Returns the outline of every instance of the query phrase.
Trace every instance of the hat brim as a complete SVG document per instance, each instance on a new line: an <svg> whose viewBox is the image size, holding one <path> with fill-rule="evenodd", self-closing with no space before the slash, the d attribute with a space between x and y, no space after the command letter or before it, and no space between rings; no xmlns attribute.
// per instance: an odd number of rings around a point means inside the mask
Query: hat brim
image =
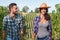
<svg viewBox="0 0 60 40"><path fill-rule="evenodd" d="M44 8L51 8L49 7L40 7L37 9Z"/></svg>

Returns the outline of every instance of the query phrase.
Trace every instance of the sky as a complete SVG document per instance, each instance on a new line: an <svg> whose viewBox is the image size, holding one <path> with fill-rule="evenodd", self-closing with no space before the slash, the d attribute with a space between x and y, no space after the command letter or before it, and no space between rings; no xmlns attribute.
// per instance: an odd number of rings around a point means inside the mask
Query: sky
<svg viewBox="0 0 60 40"><path fill-rule="evenodd" d="M49 6L52 8L49 8L49 12L52 12L52 10L55 10L55 5L59 3L60 3L60 0L0 0L0 6L7 6L11 3L16 3L19 9L20 9L21 11L24 6L28 6L29 7L29 11L32 10L34 11L36 7L37 8L41 6L40 5L44 2Z"/></svg>

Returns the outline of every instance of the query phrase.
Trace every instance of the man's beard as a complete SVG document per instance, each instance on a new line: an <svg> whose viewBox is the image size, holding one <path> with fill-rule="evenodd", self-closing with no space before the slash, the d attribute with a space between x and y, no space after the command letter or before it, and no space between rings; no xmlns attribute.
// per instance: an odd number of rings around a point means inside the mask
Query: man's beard
<svg viewBox="0 0 60 40"><path fill-rule="evenodd" d="M18 14L18 12L13 12L14 15Z"/></svg>

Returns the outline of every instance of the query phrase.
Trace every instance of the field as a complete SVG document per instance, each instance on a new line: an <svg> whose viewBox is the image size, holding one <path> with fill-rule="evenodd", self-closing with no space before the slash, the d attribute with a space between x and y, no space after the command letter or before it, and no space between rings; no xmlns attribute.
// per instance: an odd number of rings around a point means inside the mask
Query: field
<svg viewBox="0 0 60 40"><path fill-rule="evenodd" d="M59 22L60 18L60 14L58 13L50 13L52 26L52 38L55 40L59 39L60 37L60 20ZM28 15L24 16L25 20L25 23L27 30L26 29L27 33L28 38L31 38L32 36L33 30L32 32L33 28L33 21L35 17L39 15L38 13L29 13L31 14L26 14Z"/></svg>

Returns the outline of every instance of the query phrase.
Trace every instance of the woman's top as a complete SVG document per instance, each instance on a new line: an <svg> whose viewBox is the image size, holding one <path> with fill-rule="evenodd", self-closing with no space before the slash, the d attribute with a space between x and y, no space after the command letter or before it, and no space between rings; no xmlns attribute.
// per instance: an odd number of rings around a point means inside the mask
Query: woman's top
<svg viewBox="0 0 60 40"><path fill-rule="evenodd" d="M38 30L37 37L42 38L49 35L48 31L47 30L48 22L47 20L45 24L44 24L40 22L38 23L38 27L39 29Z"/></svg>

